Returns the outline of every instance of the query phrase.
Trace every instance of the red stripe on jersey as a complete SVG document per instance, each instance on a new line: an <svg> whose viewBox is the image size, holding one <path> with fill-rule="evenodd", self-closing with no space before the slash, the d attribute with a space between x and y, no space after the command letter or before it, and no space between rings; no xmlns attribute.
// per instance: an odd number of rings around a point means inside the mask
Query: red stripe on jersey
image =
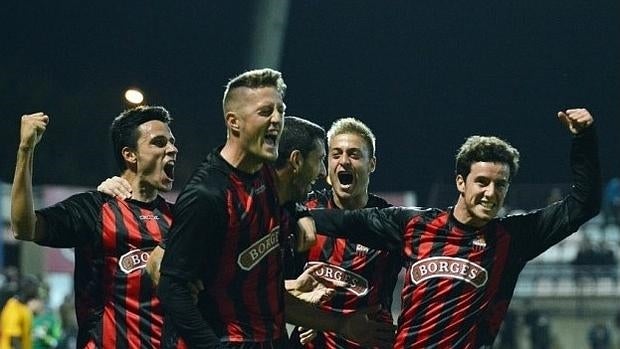
<svg viewBox="0 0 620 349"><path fill-rule="evenodd" d="M103 243L106 250L112 251L116 251L116 219L113 211L107 202L102 208L102 217ZM114 309L105 304L103 312L102 323L102 347L116 348L116 325ZM104 251L105 261L102 284L104 288L104 295L103 299L112 299L115 285L113 275L117 267L118 259L115 257L111 257Z"/></svg>
<svg viewBox="0 0 620 349"><path fill-rule="evenodd" d="M320 260L322 250L323 250L325 244L328 239L328 237L324 235L317 234L316 237L316 243L310 249L308 253L308 260Z"/></svg>

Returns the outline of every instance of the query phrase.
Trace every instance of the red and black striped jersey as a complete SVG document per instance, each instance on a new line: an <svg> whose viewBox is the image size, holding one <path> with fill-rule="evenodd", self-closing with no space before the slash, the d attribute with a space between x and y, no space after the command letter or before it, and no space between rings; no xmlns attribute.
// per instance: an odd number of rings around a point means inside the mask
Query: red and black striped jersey
<svg viewBox="0 0 620 349"><path fill-rule="evenodd" d="M546 207L523 214L494 219L481 228L474 228L458 222L453 215L451 208L445 210L396 207L383 209L345 210L312 210L319 232L348 237L376 248L385 248L402 254L407 272L402 293L402 307L394 348L478 348L491 345L495 339L512 297L519 273L527 262L577 230L579 226L595 215L600 205L601 185L596 139L592 132L585 132L573 138L571 161L574 184L570 193L565 199Z"/></svg>
<svg viewBox="0 0 620 349"><path fill-rule="evenodd" d="M317 264L324 265L315 275L331 280L345 281L350 285L346 288L338 289L331 300L320 305L323 310L336 313L347 314L360 309L377 304L381 305L381 311L377 316L377 320L392 323L393 319L391 313L392 296L401 266L400 254L384 250L370 248L362 244L349 241L343 238L339 238L322 235L317 235L317 243L303 256L307 266ZM333 332L319 332L313 341L305 345L306 348L349 349L363 347ZM333 200L331 191L311 193L305 205L311 209L320 208L329 208L338 209ZM383 208L391 206L383 199L370 193L366 207L374 207ZM291 342L295 345L299 345L296 339L298 329L294 329Z"/></svg>
<svg viewBox="0 0 620 349"><path fill-rule="evenodd" d="M175 307L174 300L162 294L165 305L167 319L173 319L190 346L200 347L214 344L202 342L212 339L198 338L195 323L199 330L210 330L221 342L248 343L274 342L284 337L284 311L282 259L280 245L284 232L280 232L281 218L272 169L267 166L252 174L245 173L229 165L216 150L198 167L175 203L173 223L170 236L166 241L166 253L161 266L162 278L190 281L202 280L205 290L199 294L198 307L202 319L187 319L185 314L168 312L169 307Z"/></svg>
<svg viewBox="0 0 620 349"><path fill-rule="evenodd" d="M45 239L36 243L45 246L75 248L75 265L74 282L76 311L79 328L77 348L84 348L88 345L98 348L161 348L163 313L150 279L144 269L150 252L167 233L171 222L171 207L161 196L148 203L132 200L122 201L94 191L75 195L57 204L37 211L37 215L44 219L46 230Z"/></svg>

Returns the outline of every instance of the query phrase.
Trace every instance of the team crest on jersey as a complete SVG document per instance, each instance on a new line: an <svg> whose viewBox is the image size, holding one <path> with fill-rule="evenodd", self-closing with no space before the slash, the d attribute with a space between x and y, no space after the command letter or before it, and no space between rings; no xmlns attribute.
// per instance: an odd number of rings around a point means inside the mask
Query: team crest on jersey
<svg viewBox="0 0 620 349"><path fill-rule="evenodd" d="M360 244L356 244L356 255L360 257L362 257L366 256L369 250L369 248L365 246Z"/></svg>
<svg viewBox="0 0 620 349"><path fill-rule="evenodd" d="M239 254L237 262L241 269L248 271L258 264L262 259L275 249L279 247L279 226L276 226L266 235Z"/></svg>
<svg viewBox="0 0 620 349"><path fill-rule="evenodd" d="M369 283L365 278L353 272L337 266L327 263L315 261L307 263L306 267L319 264L323 266L312 275L331 281L341 281L346 283L345 289L353 293L357 296L363 296L367 294L369 290Z"/></svg>
<svg viewBox="0 0 620 349"><path fill-rule="evenodd" d="M146 267L147 262L150 254L149 255L150 250L146 250L135 249L126 253L119 258L118 264L121 270L126 274L128 274L132 272Z"/></svg>
<svg viewBox="0 0 620 349"><path fill-rule="evenodd" d="M486 270L480 266L466 259L440 256L441 257L432 257L423 259L413 264L410 273L411 279L416 285L426 280L434 278L450 278L462 280L471 284L477 288L484 286L488 279L488 274Z"/></svg>
<svg viewBox="0 0 620 349"><path fill-rule="evenodd" d="M481 235L475 238L472 242L473 248L476 250L483 250L487 245L484 236Z"/></svg>

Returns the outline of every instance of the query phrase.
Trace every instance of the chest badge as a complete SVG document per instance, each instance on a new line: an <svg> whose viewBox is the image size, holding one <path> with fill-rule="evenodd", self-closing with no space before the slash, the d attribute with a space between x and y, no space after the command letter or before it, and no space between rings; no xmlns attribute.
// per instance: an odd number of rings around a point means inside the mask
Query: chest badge
<svg viewBox="0 0 620 349"><path fill-rule="evenodd" d="M475 238L472 242L473 248L476 250L482 250L487 247L486 241L483 235L479 235L479 236Z"/></svg>

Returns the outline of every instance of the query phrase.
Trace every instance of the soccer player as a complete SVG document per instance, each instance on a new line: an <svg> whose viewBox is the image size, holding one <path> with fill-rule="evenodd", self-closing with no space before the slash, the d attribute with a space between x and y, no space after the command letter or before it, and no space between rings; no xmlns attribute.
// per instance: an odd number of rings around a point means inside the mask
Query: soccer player
<svg viewBox="0 0 620 349"><path fill-rule="evenodd" d="M170 205L159 195L159 191L170 191L174 178L174 167L178 150L174 144L175 140L169 126L172 119L165 108L148 106L139 107L123 112L112 123L110 131L116 161L122 177L130 183L133 193L131 201L110 197L94 191L77 194L52 206L34 211L32 188L33 162L35 150L49 123L49 117L42 113L21 116L21 135L11 199L11 219L15 238L51 247L75 248L75 277L74 282L77 318L79 327L77 348L159 348L162 340L162 310L150 281L143 269L150 252L167 233L171 220Z"/></svg>
<svg viewBox="0 0 620 349"><path fill-rule="evenodd" d="M596 139L592 115L585 109L571 109L558 112L558 117L572 133L571 165L573 174L573 186L568 196L555 204L524 214L500 218L496 216L502 206L510 184L518 170L519 152L500 138L472 136L461 146L456 156L456 185L459 195L455 206L446 210L438 209L394 208L355 210L314 210L314 215L318 232L343 235L372 247L387 249L402 254L408 272L402 294L402 306L394 348L478 348L491 346L497 334L510 302L520 272L527 262L574 232L585 222L598 213L601 199L601 182Z"/></svg>
<svg viewBox="0 0 620 349"><path fill-rule="evenodd" d="M325 132L322 127L302 118L286 115L284 128L279 144L278 157L273 166L279 201L282 205L288 206L305 199L313 183L326 175L324 162L325 154ZM333 296L333 288L327 288L320 284L307 284L300 287L304 282L311 282L312 276L319 266L308 268L300 277L297 272L290 280L286 280L286 288L289 293L285 293L285 313L288 321L312 321L323 328L337 329L348 323L349 330L342 331L348 335L371 344L383 345L393 339L393 329L391 334L383 329L391 330L390 326L380 326L367 318L366 314L371 313L371 308L365 309L345 318L329 317L316 309L305 306L294 299L292 295L314 305ZM285 255L291 255L293 251L307 250L309 244L314 242L314 238L304 239L305 235L290 234L292 238L280 242L280 247ZM111 195L131 196L131 190L121 178L115 177L103 182L97 189ZM151 254L146 267L157 285L159 278L159 265L164 252L163 247L158 246ZM326 285L343 285L346 283L336 280L327 280ZM287 217L283 217L283 225L288 226L292 223ZM293 263L285 263L284 268L289 267Z"/></svg>
<svg viewBox="0 0 620 349"><path fill-rule="evenodd" d="M301 256L301 263L305 263L309 266L320 265L320 269L313 274L322 278L347 282L349 286L337 289L333 297L319 306L322 310L339 314L349 314L361 308L381 304L381 312L375 315L376 320L391 324L393 320L391 314L392 294L401 268L400 255L386 250L378 250L340 238L318 235L316 244L312 246L307 254ZM311 193L306 204L309 208L356 209L368 207L386 208L390 206L384 199L368 192L370 174L375 171L376 163L375 151L376 139L371 130L362 122L354 118L342 118L333 123L328 132L328 181L331 185L331 190ZM304 348L363 348L360 344L333 332L316 332L316 338L310 341L311 334L296 328L291 336L291 345L305 344Z"/></svg>

